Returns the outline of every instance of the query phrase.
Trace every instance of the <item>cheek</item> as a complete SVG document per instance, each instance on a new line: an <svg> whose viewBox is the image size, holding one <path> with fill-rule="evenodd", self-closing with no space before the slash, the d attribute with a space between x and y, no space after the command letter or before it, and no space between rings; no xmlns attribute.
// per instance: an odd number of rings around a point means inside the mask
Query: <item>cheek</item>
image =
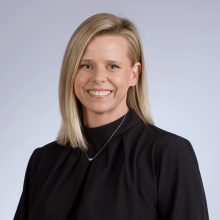
<svg viewBox="0 0 220 220"><path fill-rule="evenodd" d="M127 91L129 87L130 77L127 71L123 71L125 72L122 72L116 76L115 76L113 80L116 87L119 92L120 90L120 93L124 93L127 92Z"/></svg>
<svg viewBox="0 0 220 220"><path fill-rule="evenodd" d="M80 94L81 93L84 86L86 82L86 79L84 75L79 72L80 73L77 73L75 78L74 85L75 92L76 94Z"/></svg>

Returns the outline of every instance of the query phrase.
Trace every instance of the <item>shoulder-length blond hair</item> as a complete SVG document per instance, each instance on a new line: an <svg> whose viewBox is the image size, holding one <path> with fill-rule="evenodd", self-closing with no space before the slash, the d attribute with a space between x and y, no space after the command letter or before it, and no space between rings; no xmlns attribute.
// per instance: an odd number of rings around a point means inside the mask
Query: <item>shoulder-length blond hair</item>
<svg viewBox="0 0 220 220"><path fill-rule="evenodd" d="M90 17L80 24L80 26L76 29L68 43L63 59L59 83L59 98L60 110L62 118L62 123L56 140L58 144L65 145L69 143L72 148L79 147L81 150L88 149L88 143L83 135L82 122L82 105L76 96L74 88L74 81L83 52L88 43L94 36L101 35L119 35L125 37L128 43L128 56L131 61L132 67L137 62L141 62L141 72L138 81L135 86L129 87L127 94L127 105L129 109L131 108L135 110L135 111L145 124L154 124L149 104L147 87L146 74L143 50L140 36L134 24L127 19L123 18L107 13L100 13Z"/></svg>

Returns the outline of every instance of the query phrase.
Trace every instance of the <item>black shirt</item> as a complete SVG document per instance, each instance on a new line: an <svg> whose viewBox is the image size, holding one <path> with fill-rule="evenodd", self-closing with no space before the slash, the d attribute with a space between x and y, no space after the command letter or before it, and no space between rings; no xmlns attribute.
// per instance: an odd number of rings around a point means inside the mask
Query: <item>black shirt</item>
<svg viewBox="0 0 220 220"><path fill-rule="evenodd" d="M153 125L145 125L141 119L134 110L130 109L120 127L111 139L94 160L89 161L84 151L68 146L59 145L55 141L34 150L30 158L26 171L22 194L13 220L138 220L209 220L206 198L197 159L191 143L186 139L177 135L161 129ZM87 141L92 144L87 152L89 157L93 157L105 144L122 121L124 116L117 120L102 126L94 128L83 127Z"/></svg>

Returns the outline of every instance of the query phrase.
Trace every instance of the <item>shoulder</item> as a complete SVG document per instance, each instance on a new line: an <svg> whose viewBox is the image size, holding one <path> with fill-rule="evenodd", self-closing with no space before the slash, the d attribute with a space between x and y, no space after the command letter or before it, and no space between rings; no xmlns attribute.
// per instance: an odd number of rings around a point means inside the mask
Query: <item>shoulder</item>
<svg viewBox="0 0 220 220"><path fill-rule="evenodd" d="M197 163L197 159L193 148L191 142L187 139L179 135L165 130L158 127L154 125L149 124L144 126L144 131L142 136L144 140L144 144L143 148L144 152L146 149L146 154L151 154L154 159L154 163L160 164L163 159L173 160L177 160L177 158L181 157L186 160L190 158L189 157Z"/></svg>
<svg viewBox="0 0 220 220"><path fill-rule="evenodd" d="M141 147L139 144L137 153L138 157L138 169L144 176L146 171L146 167L149 167L149 169L152 169L152 173L155 175L157 182L161 176L165 177L170 176L175 177L177 173L180 175L188 176L195 175L199 174L199 166L197 158L191 142L187 139L181 136L162 129L156 126L148 124L143 129L141 133Z"/></svg>
<svg viewBox="0 0 220 220"><path fill-rule="evenodd" d="M158 150L162 150L168 145L171 143L175 143L181 145L183 145L183 143L189 145L191 145L190 141L187 139L179 135L168 131L160 128L154 125L149 124L145 126L145 134L148 138L148 142L149 140L153 145L153 143L157 146Z"/></svg>
<svg viewBox="0 0 220 220"><path fill-rule="evenodd" d="M63 146L59 144L55 141L48 143L40 147L37 148L32 152L36 154L43 153L44 153L56 150L63 147Z"/></svg>
<svg viewBox="0 0 220 220"><path fill-rule="evenodd" d="M59 144L55 141L54 141L52 142L51 142L35 149L32 153L31 158L30 156L29 163L30 163L35 166L38 166L40 162L41 163L45 163L44 164L49 162L52 161L56 160L56 158L57 158L64 147L64 146Z"/></svg>
<svg viewBox="0 0 220 220"><path fill-rule="evenodd" d="M179 135L168 131L156 126L151 124L147 124L147 125L142 122L142 123L138 124L140 125L136 128L138 129L137 134L137 138L142 141L141 142L143 148L151 148L149 147L155 148L151 150L155 150L160 151L162 150L171 142L175 141L180 142L185 142L190 143L187 139Z"/></svg>
<svg viewBox="0 0 220 220"><path fill-rule="evenodd" d="M36 148L32 153L29 159L26 170L26 178L24 179L29 179L30 184L34 186L39 184L38 180L41 179L41 183L45 182L48 176L55 165L65 146L61 145L60 145L55 141L53 141L41 147Z"/></svg>
<svg viewBox="0 0 220 220"><path fill-rule="evenodd" d="M156 169L159 169L159 167L169 167L170 170L173 167L179 168L177 167L181 166L185 167L189 166L193 166L198 167L198 161L193 147L190 141L187 139L181 136L162 129L156 126L152 125L147 125L145 129L147 129L146 134L148 134L149 140L148 142L150 143L148 147L150 148L150 152L152 153L152 157L154 158L154 164Z"/></svg>
<svg viewBox="0 0 220 220"><path fill-rule="evenodd" d="M182 139L186 139L185 138L179 135L168 131L154 125L150 124L146 125L145 126L145 130L148 136L149 136L154 140L160 141L164 142L169 141L172 139L178 138Z"/></svg>
<svg viewBox="0 0 220 220"><path fill-rule="evenodd" d="M60 146L56 141L52 141L54 142L51 142L35 149L34 150L31 156L31 157L35 157L34 158L41 156L40 155L47 153L46 154L51 152L52 151L59 150L57 149L61 148L61 144Z"/></svg>

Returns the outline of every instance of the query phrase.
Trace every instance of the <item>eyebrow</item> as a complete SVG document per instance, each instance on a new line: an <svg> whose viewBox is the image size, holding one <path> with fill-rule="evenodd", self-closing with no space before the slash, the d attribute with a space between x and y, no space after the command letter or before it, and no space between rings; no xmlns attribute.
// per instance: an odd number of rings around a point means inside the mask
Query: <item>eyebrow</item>
<svg viewBox="0 0 220 220"><path fill-rule="evenodd" d="M114 60L106 60L106 62L120 64L122 64L122 62ZM90 59L82 59L81 62L94 62L94 60Z"/></svg>

